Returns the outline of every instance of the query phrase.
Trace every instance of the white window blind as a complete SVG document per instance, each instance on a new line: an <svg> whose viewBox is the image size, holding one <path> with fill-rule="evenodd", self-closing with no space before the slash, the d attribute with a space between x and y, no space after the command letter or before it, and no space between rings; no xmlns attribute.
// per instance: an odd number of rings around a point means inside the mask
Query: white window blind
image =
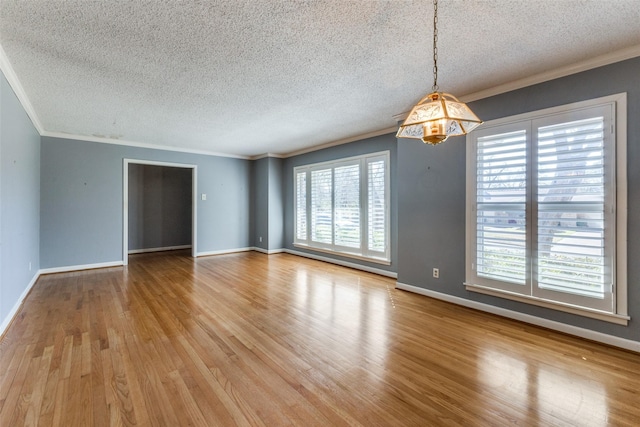
<svg viewBox="0 0 640 427"><path fill-rule="evenodd" d="M538 273L536 277L538 288L600 299L605 298L605 284L612 282L606 271L605 243L605 192L609 190L605 181L604 116L540 127L537 134L537 259Z"/></svg>
<svg viewBox="0 0 640 427"><path fill-rule="evenodd" d="M387 219L386 188L386 165L384 160L371 159L367 164L368 207L368 250L378 252L384 252L386 248Z"/></svg>
<svg viewBox="0 0 640 427"><path fill-rule="evenodd" d="M332 176L332 169L325 169L321 170L316 170L311 172L311 240L314 242L332 244L332 230L333 226L332 221L332 187L333 183Z"/></svg>
<svg viewBox="0 0 640 427"><path fill-rule="evenodd" d="M307 233L307 214L306 210L307 196L306 198L307 190L307 186L306 173L296 173L296 203L295 210L296 222L295 226L296 230L296 239L306 239Z"/></svg>
<svg viewBox="0 0 640 427"><path fill-rule="evenodd" d="M619 214L616 203L626 204L626 193L617 192L617 181L625 175L617 173L616 166L619 162L615 129L616 105L612 102L587 101L568 108L561 107L489 123L468 136L467 213L467 289L486 293L487 289L509 298L513 295L524 296L533 303L541 301L555 303L559 307L574 307L626 315L626 271L617 267L626 265L626 244L618 239L620 230L626 230L626 213Z"/></svg>
<svg viewBox="0 0 640 427"><path fill-rule="evenodd" d="M527 171L526 166L526 130L519 130L513 132L491 135L479 138L477 142L477 230L477 274L484 277L525 285L527 275L526 226Z"/></svg>
<svg viewBox="0 0 640 427"><path fill-rule="evenodd" d="M335 245L359 248L361 240L360 235L361 230L360 221L360 165L357 164L336 167L334 170L335 183L334 188L334 239Z"/></svg>
<svg viewBox="0 0 640 427"><path fill-rule="evenodd" d="M363 155L331 162L294 167L295 220L294 244L326 251L336 252L350 256L361 257L375 262L388 263L390 257L389 250L389 152Z"/></svg>

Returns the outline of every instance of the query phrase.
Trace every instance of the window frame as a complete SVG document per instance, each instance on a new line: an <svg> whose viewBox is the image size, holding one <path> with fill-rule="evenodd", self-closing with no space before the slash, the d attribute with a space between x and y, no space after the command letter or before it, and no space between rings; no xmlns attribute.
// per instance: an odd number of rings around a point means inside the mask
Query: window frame
<svg viewBox="0 0 640 427"><path fill-rule="evenodd" d="M467 135L466 200L466 267L464 284L467 290L499 297L625 325L628 324L627 281L627 158L626 153L627 137L626 132L627 126L626 93L612 95L493 120L487 122L481 127ZM537 222L537 210L538 202L528 198L526 203L527 227L527 273L526 282L529 292L516 292L504 282L478 277L475 271L477 234L476 203L476 170L477 166L476 140L483 135L491 135L492 131L498 134L521 128L527 123L527 193L532 194L536 186L532 173L534 137L537 143L537 127L546 120L565 114L569 115L598 107L609 108L611 112L611 122L605 132L610 132L614 145L613 150L614 165L605 165L605 174L609 174L613 166L615 175L611 184L613 188L605 197L614 199L612 215L615 219L615 230L609 230L616 241L606 248L613 251L612 294L611 310L585 307L566 299L552 299L550 292L541 292L535 288L535 261L537 242L537 235L533 232Z"/></svg>
<svg viewBox="0 0 640 427"><path fill-rule="evenodd" d="M294 198L293 202L294 216L293 226L294 246L316 251L324 252L390 266L390 151L383 151L329 161L297 166L293 168L293 188ZM344 166L359 164L359 213L360 247L343 246L335 244L335 223L336 219L335 198L335 169ZM383 161L385 169L384 182L385 215L384 222L385 234L384 251L370 250L368 245L369 223L369 203L368 199L369 187L369 163ZM312 181L311 176L312 172L327 169L331 170L332 183L331 194L331 243L316 242L312 240ZM298 178L299 174L305 174L306 189L304 193L305 199L306 238L300 238L298 234L298 201L299 197L298 184Z"/></svg>

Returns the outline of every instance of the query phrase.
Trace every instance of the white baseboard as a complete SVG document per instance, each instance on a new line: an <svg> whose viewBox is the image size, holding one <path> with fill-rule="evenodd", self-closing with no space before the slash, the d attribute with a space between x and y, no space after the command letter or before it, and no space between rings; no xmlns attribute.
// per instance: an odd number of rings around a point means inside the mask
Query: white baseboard
<svg viewBox="0 0 640 427"><path fill-rule="evenodd" d="M636 341L622 338L554 321L478 302L454 296L441 293L415 286L397 282L396 288L470 308L490 313L568 334L617 347L636 352L640 352L640 341Z"/></svg>
<svg viewBox="0 0 640 427"><path fill-rule="evenodd" d="M190 245L180 245L178 246L174 246L160 247L152 248L138 249L128 250L128 254L135 254L146 253L166 251L189 249L193 247Z"/></svg>
<svg viewBox="0 0 640 427"><path fill-rule="evenodd" d="M254 251L260 252L266 254L272 254L281 253L285 251L284 249L276 249L268 250L263 248L255 247L244 247L242 248L228 249L215 251L201 252L197 252L197 257L205 256L218 255L228 254L241 252Z"/></svg>
<svg viewBox="0 0 640 427"><path fill-rule="evenodd" d="M11 323L31 289L37 281L40 276L41 272L39 270L33 277L10 311L0 325L0 336L1 338L7 328Z"/></svg>
<svg viewBox="0 0 640 427"><path fill-rule="evenodd" d="M218 255L228 254L240 252L245 252L254 250L254 248L252 247L244 247L242 248L228 249L212 251L201 252L197 252L196 257Z"/></svg>
<svg viewBox="0 0 640 427"><path fill-rule="evenodd" d="M285 250L281 248L279 249L274 249L268 250L263 248L257 247L253 247L252 250L266 254L270 254L268 255L274 254L281 253L285 252Z"/></svg>
<svg viewBox="0 0 640 427"><path fill-rule="evenodd" d="M397 273L354 263L313 254L302 252L297 251L289 249L283 249L283 251L290 254L326 262L351 268L384 276L393 278L397 278Z"/></svg>
<svg viewBox="0 0 640 427"><path fill-rule="evenodd" d="M41 269L39 274L48 274L64 272L78 271L85 270L103 268L112 267L123 266L123 261L114 261L112 262L108 262L91 264L68 266L58 267Z"/></svg>
<svg viewBox="0 0 640 427"><path fill-rule="evenodd" d="M247 247L235 249L206 252L201 252L197 254L198 257L203 256L226 254L249 251L254 251L269 255L281 253L286 253L326 262L347 267L388 277L397 278L397 273L358 264L331 258L283 248L269 250L258 247Z"/></svg>

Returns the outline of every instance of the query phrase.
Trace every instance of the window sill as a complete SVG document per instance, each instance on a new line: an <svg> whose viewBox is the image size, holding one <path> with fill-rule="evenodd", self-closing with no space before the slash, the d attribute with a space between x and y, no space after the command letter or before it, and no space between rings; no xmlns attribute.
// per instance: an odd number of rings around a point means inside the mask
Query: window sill
<svg viewBox="0 0 640 427"><path fill-rule="evenodd" d="M369 257L351 253L346 252L342 252L324 248L320 248L304 244L297 243L293 243L293 246L298 248L330 254L369 262L384 265L391 265L391 262L388 260L383 258Z"/></svg>
<svg viewBox="0 0 640 427"><path fill-rule="evenodd" d="M517 294L505 291L498 290L478 285L471 284L464 282L466 290L479 293L516 301L528 304L565 312L586 317L617 324L627 326L630 316L604 312L571 305L547 300L535 297Z"/></svg>

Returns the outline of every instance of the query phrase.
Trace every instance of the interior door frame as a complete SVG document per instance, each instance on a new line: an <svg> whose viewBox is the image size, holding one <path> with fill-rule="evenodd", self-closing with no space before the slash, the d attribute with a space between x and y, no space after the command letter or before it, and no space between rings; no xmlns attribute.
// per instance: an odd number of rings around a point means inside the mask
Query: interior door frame
<svg viewBox="0 0 640 427"><path fill-rule="evenodd" d="M197 169L197 165L156 161L123 158L123 213L122 217L123 221L123 252L122 250L123 265L128 265L128 239L129 231L128 222L129 194L128 190L129 176L129 165L134 164L180 168L192 170L192 246L192 257L197 257Z"/></svg>

